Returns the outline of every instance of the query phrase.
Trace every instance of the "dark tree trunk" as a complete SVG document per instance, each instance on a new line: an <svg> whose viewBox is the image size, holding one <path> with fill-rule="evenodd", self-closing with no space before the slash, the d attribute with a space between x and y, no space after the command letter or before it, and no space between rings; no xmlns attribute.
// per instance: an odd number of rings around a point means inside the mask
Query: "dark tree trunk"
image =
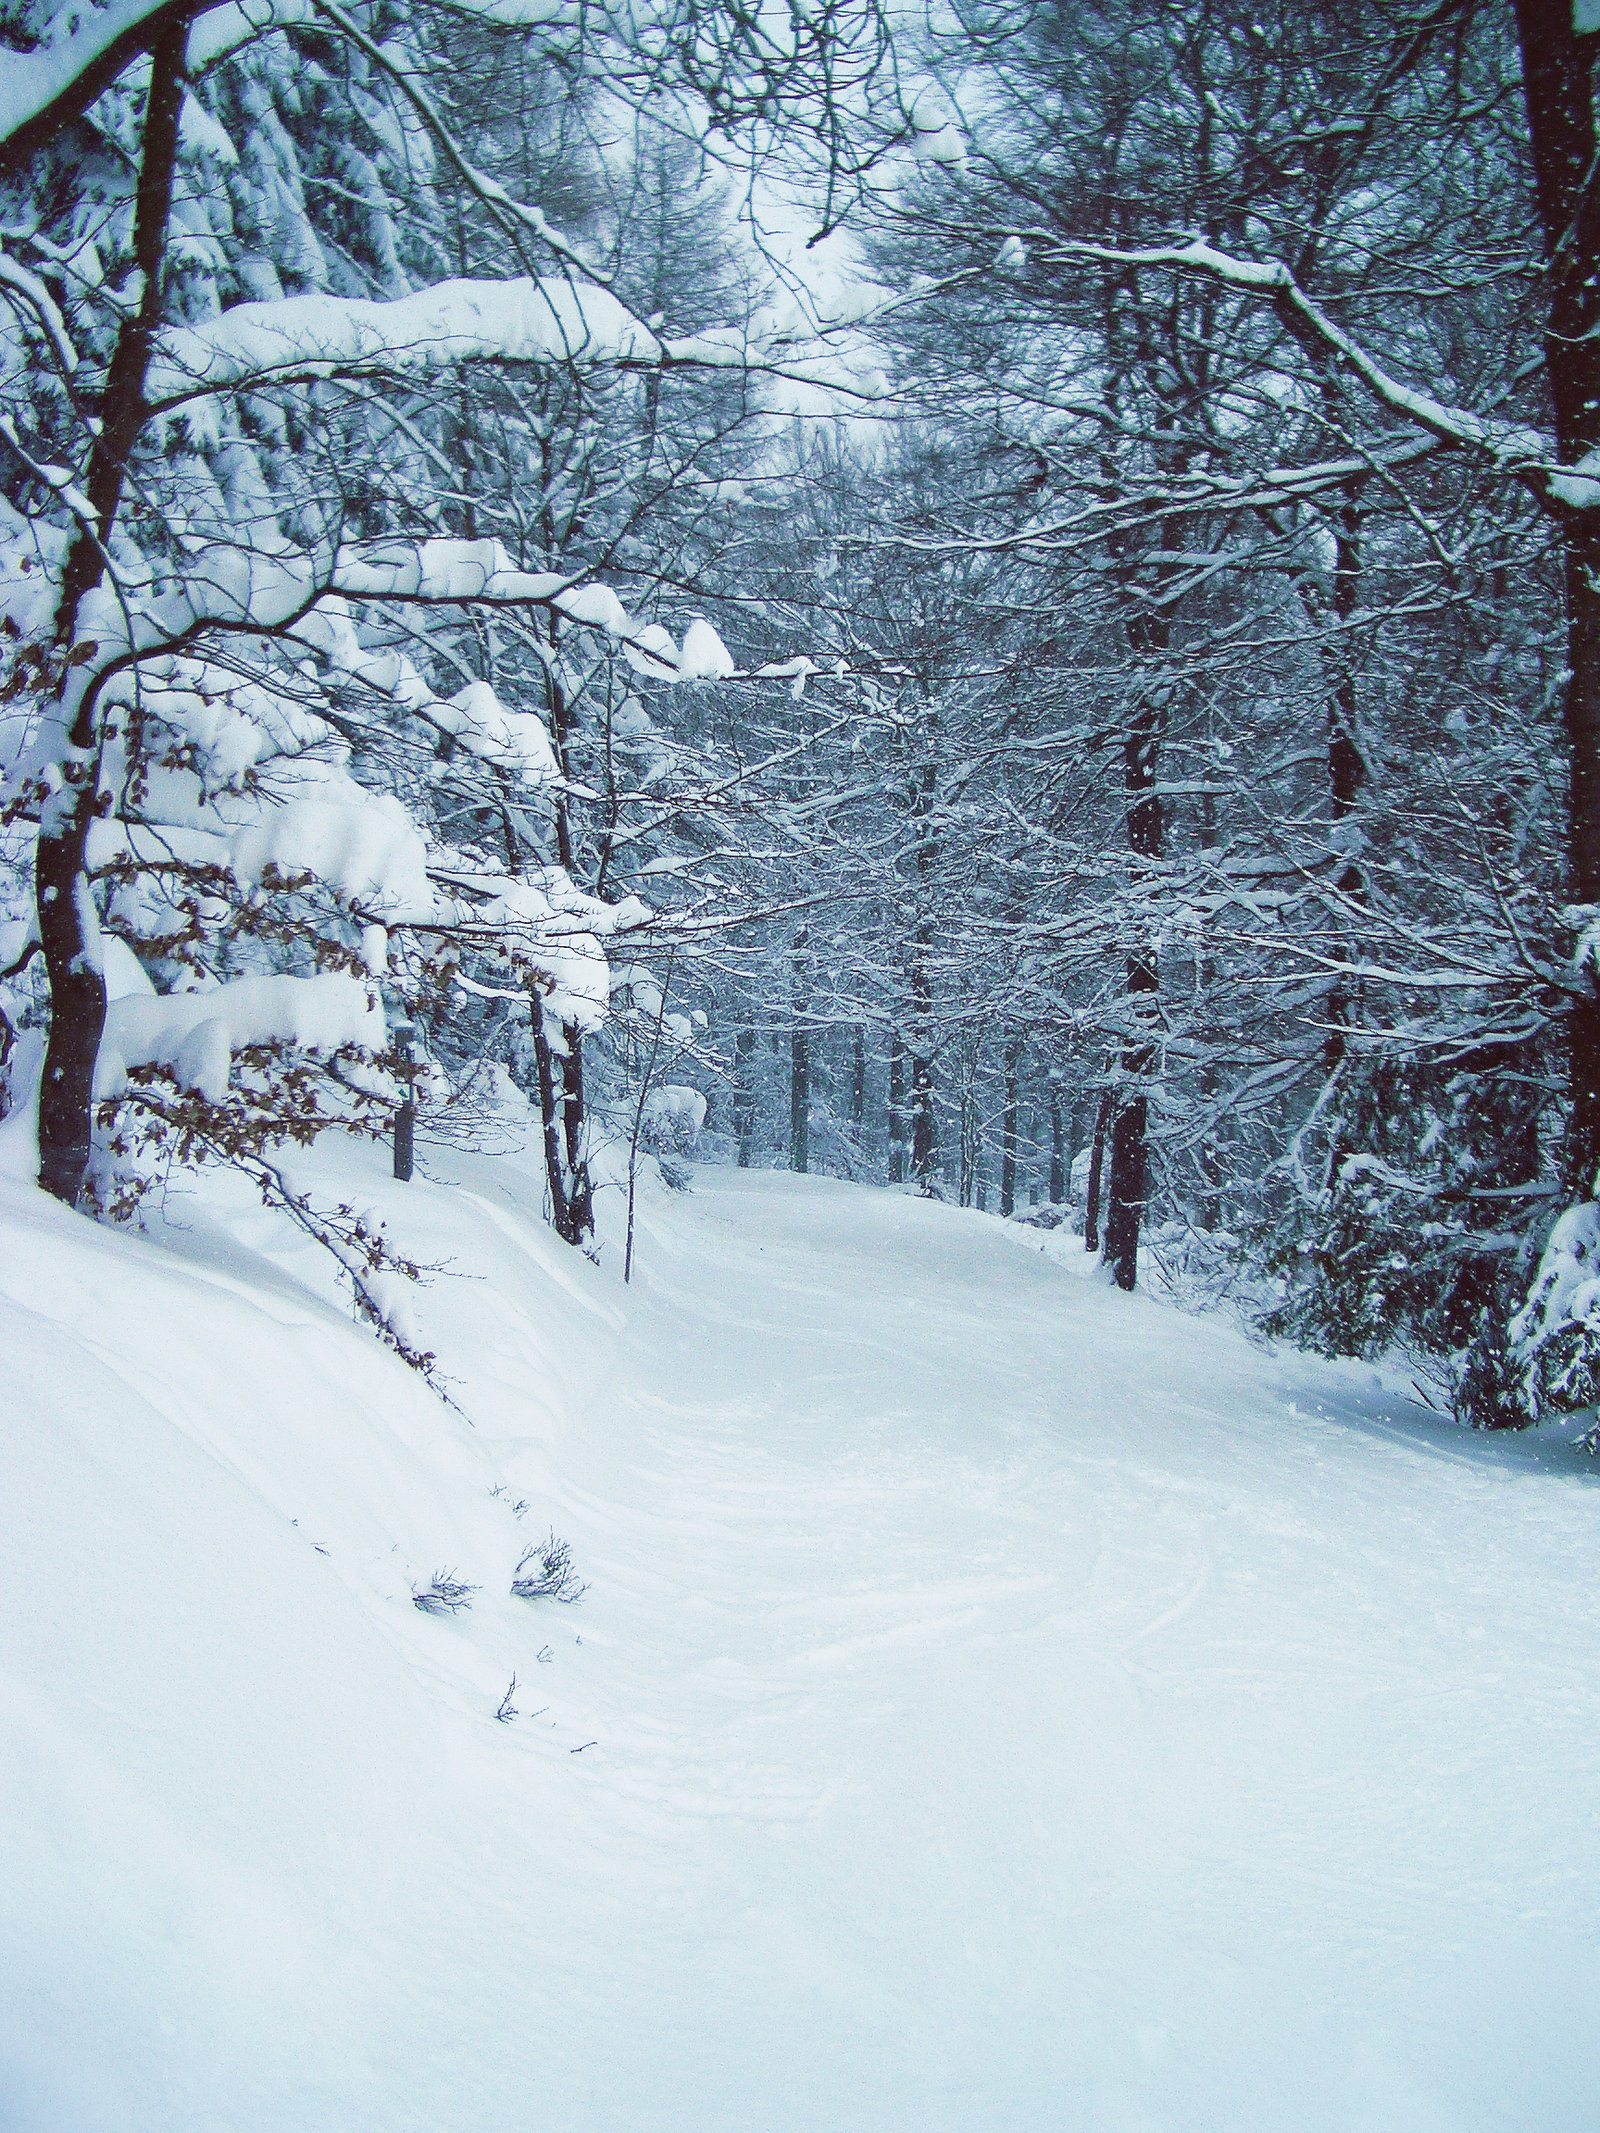
<svg viewBox="0 0 1600 2133"><path fill-rule="evenodd" d="M1111 1162L1104 1252L1118 1286L1129 1291L1136 1285L1138 1240L1145 1209L1148 1176L1146 1083L1158 1055L1155 1042L1135 1034L1125 1043L1121 1065L1121 1099L1109 1138ZM1131 720L1123 745L1124 790L1127 796L1127 840L1136 865L1160 860L1163 844L1163 810L1155 789L1164 721L1163 702L1149 686L1148 682ZM1153 1024L1159 974L1154 944L1139 946L1129 955L1125 985L1133 1027ZM1129 629L1134 648L1152 662L1166 653L1169 631L1164 617L1138 617Z"/></svg>
<svg viewBox="0 0 1600 2133"><path fill-rule="evenodd" d="M859 1134L864 1124L866 1103L867 1071L866 1033L864 1025L857 1024L854 1028L853 1041L850 1116L852 1128Z"/></svg>
<svg viewBox="0 0 1600 2133"><path fill-rule="evenodd" d="M1002 1143L999 1210L1002 1217L1010 1217L1014 1212L1016 1197L1018 1122L1018 1072L1021 1050L1021 1036L1014 1032L1008 1036L1003 1055Z"/></svg>
<svg viewBox="0 0 1600 2133"><path fill-rule="evenodd" d="M531 996L531 1020L548 1190L550 1194L553 1226L562 1237L569 1236L570 1216L567 1200L556 1065L545 1029L542 1001L535 991Z"/></svg>
<svg viewBox="0 0 1600 2133"><path fill-rule="evenodd" d="M1568 666L1566 722L1571 751L1572 810L1569 876L1572 899L1578 906L1600 907L1600 588L1600 534L1569 531L1567 544ZM1592 991L1572 1005L1569 1022L1569 1062L1571 1111L1564 1165L1567 1187L1575 1197L1594 1198L1600 1181L1600 1001Z"/></svg>
<svg viewBox="0 0 1600 2133"><path fill-rule="evenodd" d="M1066 1200L1068 1185L1064 1148L1064 1122L1059 1078L1052 1076L1050 1087L1051 1158L1049 1188L1049 1198L1052 1204L1059 1205Z"/></svg>
<svg viewBox="0 0 1600 2133"><path fill-rule="evenodd" d="M38 926L52 1005L39 1108L39 1184L70 1206L81 1192L91 1150L93 1079L107 1009L97 921L87 866L87 843L99 806L98 716L92 696L85 690L72 716L61 787L42 811L35 861ZM126 481L128 459L147 417L144 391L154 336L160 321L168 222L172 204L188 15L168 23L154 43L135 208L134 253L143 281L140 309L123 321L109 368L84 488L96 525L80 527L68 549L55 621L57 642L65 651L75 644L83 599L98 583ZM64 690L73 686L74 668L68 667Z"/></svg>
<svg viewBox="0 0 1600 2133"><path fill-rule="evenodd" d="M925 924L917 929L910 977L911 999L916 1021L909 1062L911 1128L910 1175L925 1190L930 1189L937 1156L937 1129L932 1054L933 993L928 973L928 960L932 944L931 927Z"/></svg>
<svg viewBox="0 0 1600 2133"><path fill-rule="evenodd" d="M575 1021L562 1025L565 1050L562 1060L563 1116L569 1215L572 1233L568 1241L578 1243L593 1231L593 1189L585 1157L586 1120L581 1029Z"/></svg>
<svg viewBox="0 0 1600 2133"><path fill-rule="evenodd" d="M914 1023L910 1050L911 1174L924 1192L931 1190L937 1154L937 1129L933 1075L933 995L930 966L935 931L929 902L941 843L935 819L937 796L937 764L929 759L914 774L911 787L912 815L918 826L914 863L918 881L918 922L914 930L909 980Z"/></svg>
<svg viewBox="0 0 1600 2133"><path fill-rule="evenodd" d="M795 1026L791 1038L790 1142L790 1168L803 1175L808 1172L809 1157L810 1048L809 1034L803 1027Z"/></svg>
<svg viewBox="0 0 1600 2133"><path fill-rule="evenodd" d="M1331 814L1336 827L1352 816L1364 781L1365 767L1358 744L1356 675L1347 626L1356 609L1361 577L1361 515L1353 498L1343 505L1337 519L1335 562L1330 605L1336 633L1323 658L1328 678L1328 771ZM1339 979L1330 990L1326 1004L1327 1028L1323 1048L1324 1076L1332 1076L1345 1056L1354 1003L1348 986ZM1336 880L1342 896L1356 897L1364 886L1360 866L1350 857ZM1336 1172L1341 1154L1336 1149L1331 1169Z"/></svg>
<svg viewBox="0 0 1600 2133"><path fill-rule="evenodd" d="M575 1024L562 1026L562 1053L550 1044L542 998L535 991L531 995L531 1017L547 1182L550 1194L552 1225L567 1243L579 1246L593 1228L592 1187L582 1155L583 1115L581 1040Z"/></svg>
<svg viewBox="0 0 1600 2133"><path fill-rule="evenodd" d="M937 1159L937 1129L932 1062L925 1054L917 1053L911 1060L911 1175L925 1189L930 1188Z"/></svg>
<svg viewBox="0 0 1600 2133"><path fill-rule="evenodd" d="M1517 0L1516 14L1539 210L1549 265L1545 356L1561 462L1574 465L1600 444L1600 188L1594 181L1597 147L1594 103L1594 73L1600 36L1575 31L1573 0ZM1570 754L1569 896L1577 906L1600 906L1600 578L1600 533L1585 516L1563 516L1568 628L1565 722ZM1571 1108L1565 1163L1567 1186L1576 1197L1594 1198L1600 1165L1600 1004L1592 992L1572 1008L1569 1025Z"/></svg>
<svg viewBox="0 0 1600 2133"><path fill-rule="evenodd" d="M738 1142L738 1167L748 1169L753 1162L756 1111L755 1064L757 1050L755 1032L747 1027L740 1027L735 1036L735 1069L734 1116Z"/></svg>
<svg viewBox="0 0 1600 2133"><path fill-rule="evenodd" d="M1138 1241L1146 1197L1147 1145L1146 1139L1147 1099L1142 1095L1125 1098L1115 1114L1110 1136L1110 1188L1106 1222L1105 1255L1119 1287L1131 1292L1136 1285Z"/></svg>
<svg viewBox="0 0 1600 2133"><path fill-rule="evenodd" d="M888 1090L888 1132L890 1181L897 1184L905 1181L905 1052L903 1040L899 1030L891 1031L890 1044Z"/></svg>
<svg viewBox="0 0 1600 2133"><path fill-rule="evenodd" d="M93 1079L107 1007L97 923L86 865L86 842L95 813L87 769L84 784L69 785L56 795L42 822L35 860L38 928L50 984L51 1020L39 1095L39 1185L69 1206L77 1202L91 1154Z"/></svg>
<svg viewBox="0 0 1600 2133"><path fill-rule="evenodd" d="M1205 1128L1197 1162L1203 1185L1200 1210L1201 1226L1209 1232L1220 1228L1222 1167L1217 1144L1216 1108L1222 1081L1215 1048L1221 1034L1213 1024L1202 1027L1205 1049L1199 1084ZM1209 788L1202 797L1198 841L1203 852L1213 852L1219 841L1215 795ZM1197 961L1197 988L1203 1003L1209 994L1216 972L1210 956L1203 953Z"/></svg>
<svg viewBox="0 0 1600 2133"><path fill-rule="evenodd" d="M1126 638L1134 660L1134 695L1121 745L1126 832L1134 890L1143 886L1163 854L1164 814L1156 783L1165 728L1172 622L1169 608L1161 602L1176 572L1170 563L1157 564L1152 585L1141 586L1137 555L1119 554L1119 576L1130 604ZM1109 1135L1111 1164L1104 1254L1120 1287L1132 1289L1136 1280L1138 1236L1145 1210L1148 1170L1146 1139L1148 1117L1147 1082L1158 1056L1154 1033L1159 971L1154 941L1140 941L1129 954L1125 982L1129 1028L1123 1047L1117 1084L1118 1110ZM1166 525L1160 546L1168 551L1180 545L1178 528Z"/></svg>
<svg viewBox="0 0 1600 2133"><path fill-rule="evenodd" d="M168 224L172 205L184 83L183 73L188 24L186 18L169 25L152 46L152 70L144 117L140 170L135 203L134 259L142 281L140 308L123 320L108 369L100 406L101 420L83 485L97 530L80 525L67 552L56 619L58 641L71 642L82 600L101 580L108 540L126 484L129 458L148 417L145 387L155 337L161 321Z"/></svg>
<svg viewBox="0 0 1600 2133"><path fill-rule="evenodd" d="M791 1034L790 1121L790 1167L795 1173L806 1174L809 1166L809 1121L811 1070L810 1039L805 1020L809 1005L805 981L804 954L806 938L802 933L795 941L793 972L793 1017Z"/></svg>
<svg viewBox="0 0 1600 2133"><path fill-rule="evenodd" d="M1108 1088L1102 1095L1096 1113L1087 1186L1085 1225L1085 1247L1091 1252L1100 1249L1099 1221L1105 1149L1115 1101L1113 1092Z"/></svg>

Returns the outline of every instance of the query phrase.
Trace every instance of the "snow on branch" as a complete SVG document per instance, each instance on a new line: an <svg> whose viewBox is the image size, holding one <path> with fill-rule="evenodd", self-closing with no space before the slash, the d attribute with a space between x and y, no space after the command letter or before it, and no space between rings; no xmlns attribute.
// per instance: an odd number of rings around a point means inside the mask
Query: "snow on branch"
<svg viewBox="0 0 1600 2133"><path fill-rule="evenodd" d="M449 280L407 297L381 302L316 294L240 304L198 325L168 328L160 336L147 383L147 400L155 413L170 412L204 395L403 367L431 368L479 362L566 364L580 362L638 369L684 368L759 371L870 398L883 389L878 374L855 369L804 322L770 313L747 330L721 327L676 340L662 340L607 290L563 276Z"/></svg>
<svg viewBox="0 0 1600 2133"><path fill-rule="evenodd" d="M298 638L371 687L405 690L408 678L358 650L342 603L349 599L378 603L542 607L554 617L603 632L618 644L636 671L670 682L744 678L709 622L692 620L681 653L663 625L637 623L610 586L518 568L498 539L354 543L321 560L303 551L263 552L243 544L211 544L189 560L183 578L136 606L116 587L102 586L80 608L81 655L72 666L62 704L69 719L128 666L181 650L212 630ZM521 758L535 779L550 773L544 750L533 751L488 691L456 698L442 709L418 677L415 707L486 754ZM811 663L790 661L773 671L802 684Z"/></svg>
<svg viewBox="0 0 1600 2133"><path fill-rule="evenodd" d="M39 277L0 253L0 286L14 302L20 299L28 308L46 335L63 370L69 374L77 368L78 357L61 312L48 288Z"/></svg>
<svg viewBox="0 0 1600 2133"><path fill-rule="evenodd" d="M195 14L194 0L123 0L84 19L71 12L63 18L74 26L66 34L29 52L0 51L0 178L14 177L65 122L89 106L125 66L149 47L165 30Z"/></svg>
<svg viewBox="0 0 1600 2133"><path fill-rule="evenodd" d="M201 394L395 366L437 367L482 361L639 363L654 367L663 361L663 344L609 292L560 279L524 277L512 280L450 280L411 296L385 302L314 295L240 304L197 326L169 329L161 335L146 387L152 409L163 412Z"/></svg>
<svg viewBox="0 0 1600 2133"><path fill-rule="evenodd" d="M323 972L307 977L272 975L240 977L208 991L127 996L110 1003L96 1070L96 1101L104 1101L120 1095L133 1068L158 1064L170 1070L180 1089L194 1091L216 1106L226 1100L233 1054L250 1046L279 1044L329 1055L353 1047L377 1055L387 1048L386 1023L375 987L341 973Z"/></svg>
<svg viewBox="0 0 1600 2133"><path fill-rule="evenodd" d="M224 0L224 4L212 8L199 15L191 28L186 51L187 72L192 80L222 62L251 41L276 29L302 25L313 18L311 0Z"/></svg>
<svg viewBox="0 0 1600 2133"><path fill-rule="evenodd" d="M316 13L354 30L338 9L308 0L230 0L209 9L192 0L117 0L115 4L85 15L65 8L56 20L66 34L46 38L36 50L0 52L0 178L14 178L63 125L87 109L118 75L171 27L188 20L192 25L187 57L191 71L197 74L270 29L306 22ZM568 0L451 0L452 12L488 27L526 30L572 19Z"/></svg>
<svg viewBox="0 0 1600 2133"><path fill-rule="evenodd" d="M1572 469L1558 465L1553 437L1527 425L1503 422L1440 401L1396 378L1302 290L1287 264L1241 259L1196 238L1182 245L1132 249L1052 238L1046 233L1032 233L1028 241L1063 262L1086 262L1128 268L1144 267L1199 274L1231 288L1269 300L1301 345L1312 341L1343 362L1385 407L1428 435L1487 460L1529 488L1550 509L1583 511L1600 509L1600 464Z"/></svg>

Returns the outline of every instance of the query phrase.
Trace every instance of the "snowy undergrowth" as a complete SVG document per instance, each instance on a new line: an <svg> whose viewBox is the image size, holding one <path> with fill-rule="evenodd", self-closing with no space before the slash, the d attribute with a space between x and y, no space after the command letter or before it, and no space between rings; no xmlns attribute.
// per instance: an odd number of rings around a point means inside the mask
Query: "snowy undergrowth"
<svg viewBox="0 0 1600 2133"><path fill-rule="evenodd" d="M321 1255L223 1180L173 1196L147 1239L88 1225L13 1176L0 1185L0 1329L5 1355L0 1925L11 1953L0 2024L7 2133L505 2133L544 2121L587 2133L1085 2133L1586 2127L1596 2091L1593 1746L1600 1720L1593 1465L1557 1448L1464 1437L1396 1404L1364 1374L1253 1347L1225 1327L1073 1278L991 1218L832 1181L704 1169L691 1194L646 1193L632 1289L550 1236L533 1154L432 1151L409 1188L387 1178L383 1150L326 1139L304 1162L307 1185L367 1207L432 1274L413 1303L460 1413L350 1321ZM512 1596L519 1565L555 1532L590 1589L578 1607ZM468 1588L469 1607L418 1608L436 1578Z"/></svg>

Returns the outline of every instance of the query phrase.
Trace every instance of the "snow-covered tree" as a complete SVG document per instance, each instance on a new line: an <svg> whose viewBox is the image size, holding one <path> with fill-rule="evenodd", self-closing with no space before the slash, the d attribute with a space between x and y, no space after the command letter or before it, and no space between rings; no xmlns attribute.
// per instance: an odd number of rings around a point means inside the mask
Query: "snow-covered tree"
<svg viewBox="0 0 1600 2133"><path fill-rule="evenodd" d="M592 26L559 10L242 3L208 9L128 6L16 18L5 54L0 176L6 186L3 623L11 644L3 723L11 914L4 1029L13 1102L26 1093L19 1023L45 1035L38 1108L41 1182L63 1200L123 1193L112 1172L155 1141L247 1162L271 1186L273 1148L331 1119L373 1123L396 1098L387 1011L469 1023L477 1001L524 998L564 1076L608 1008L607 936L643 918L614 852L576 864L570 805L594 756L649 754L638 680L670 685L732 664L706 622L684 636L629 612L612 581L675 584L721 474L716 453L752 362L781 360L792 326L769 318L757 349L746 312L701 331L658 333L615 291L600 252L636 242L604 224L605 157L564 140L561 69L594 48ZM553 1192L564 1233L586 1228L579 1121L571 1105ZM587 252L504 179L540 179L590 221L600 249ZM695 501L642 571L638 546L685 486ZM678 378L709 378L687 429L675 413ZM360 1295L383 1316L356 1249L346 1256Z"/></svg>

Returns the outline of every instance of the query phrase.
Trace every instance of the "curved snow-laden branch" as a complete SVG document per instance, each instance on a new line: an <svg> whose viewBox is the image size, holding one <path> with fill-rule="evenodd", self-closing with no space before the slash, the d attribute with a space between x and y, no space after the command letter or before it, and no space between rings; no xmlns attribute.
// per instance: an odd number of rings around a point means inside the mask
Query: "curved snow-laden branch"
<svg viewBox="0 0 1600 2133"><path fill-rule="evenodd" d="M765 374L871 400L886 389L878 374L854 374L826 344L827 332L773 318L750 329L718 328L663 341L609 291L558 276L508 279L453 279L403 298L376 301L315 294L239 304L198 325L166 328L160 336L147 381L147 404L154 415L170 413L208 395L401 368L434 368L481 362L567 364L580 361L628 369L691 368Z"/></svg>
<svg viewBox="0 0 1600 2133"><path fill-rule="evenodd" d="M195 0L123 0L78 22L71 34L31 52L0 52L0 180L14 179L61 128L95 101L125 67L144 53L169 29L190 19L199 11Z"/></svg>
<svg viewBox="0 0 1600 2133"><path fill-rule="evenodd" d="M39 277L4 255L0 253L0 287L14 300L24 302L44 332L64 372L69 375L76 370L79 358L60 310L49 290Z"/></svg>
<svg viewBox="0 0 1600 2133"><path fill-rule="evenodd" d="M1526 486L1546 508L1558 513L1600 510L1600 466L1563 467L1557 460L1554 437L1523 424L1499 421L1443 402L1404 383L1385 368L1300 287L1290 268L1281 261L1254 261L1227 254L1199 238L1182 245L1132 249L1056 238L1047 232L1033 232L1026 240L1042 254L1064 262L1085 262L1117 267L1162 269L1198 275L1269 302L1302 346L1309 340L1339 359L1387 409L1442 443L1471 452Z"/></svg>
<svg viewBox="0 0 1600 2133"><path fill-rule="evenodd" d="M439 367L482 361L567 363L582 358L601 363L658 366L667 358L665 345L609 292L557 279L525 277L512 280L450 280L405 298L381 301L312 295L240 304L196 326L168 328L161 334L147 383L147 400L154 414L168 412L199 396L396 366Z"/></svg>
<svg viewBox="0 0 1600 2133"><path fill-rule="evenodd" d="M321 651L337 611L317 617L319 602L352 599L382 604L540 606L554 618L603 632L618 645L636 671L670 682L743 678L714 629L700 617L692 621L679 648L662 625L637 623L611 587L553 573L518 569L499 540L434 540L416 542L385 540L345 546L320 558L302 551L261 552L242 544L211 546L190 559L183 581L135 606L116 587L100 586L80 607L78 655L71 664L59 707L67 728L92 705L115 675L143 661L183 651L210 631L298 639ZM802 684L811 663L791 660L771 672Z"/></svg>
<svg viewBox="0 0 1600 2133"><path fill-rule="evenodd" d="M837 537L840 548L881 547L937 556L1071 551L1106 538L1108 528L1130 530L1167 519L1198 513L1263 512L1347 490L1352 482L1371 475L1391 476L1441 450L1441 440L1430 435L1297 468L1276 468L1234 476L1196 467L1176 480L1143 482L1126 496L1086 503L1073 513L993 535L909 535L883 529Z"/></svg>

